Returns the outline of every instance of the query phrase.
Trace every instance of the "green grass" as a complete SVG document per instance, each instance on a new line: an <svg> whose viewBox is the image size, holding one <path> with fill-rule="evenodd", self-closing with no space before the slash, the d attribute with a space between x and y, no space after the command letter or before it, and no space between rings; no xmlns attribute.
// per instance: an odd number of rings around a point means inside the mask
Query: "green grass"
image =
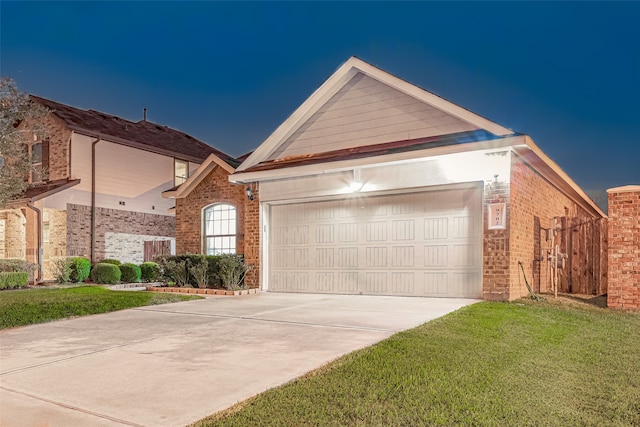
<svg viewBox="0 0 640 427"><path fill-rule="evenodd" d="M484 302L470 306L414 329L396 335L372 347L352 353L304 377L255 397L193 425L201 426L419 426L423 425L468 426L640 426L640 315L593 308L562 305L556 302L536 303L520 301L516 303Z"/></svg>
<svg viewBox="0 0 640 427"><path fill-rule="evenodd" d="M7 291L0 292L0 329L46 322L59 319L109 312L135 307L196 299L201 297L183 295L161 294L150 292L141 292L113 291L97 286L84 286L79 287L52 289L30 289Z"/></svg>

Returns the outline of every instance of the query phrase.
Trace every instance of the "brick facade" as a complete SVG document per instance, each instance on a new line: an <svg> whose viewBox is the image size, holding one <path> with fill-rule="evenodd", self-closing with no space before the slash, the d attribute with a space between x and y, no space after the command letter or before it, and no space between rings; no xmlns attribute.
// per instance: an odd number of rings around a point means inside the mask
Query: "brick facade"
<svg viewBox="0 0 640 427"><path fill-rule="evenodd" d="M114 209L96 208L96 218L95 261L109 257L107 242L110 236L119 234L140 235L145 236L150 240L160 237L173 238L175 231L175 218L171 216L133 212ZM67 204L67 255L72 256L83 256L89 258L91 250L91 206Z"/></svg>
<svg viewBox="0 0 640 427"><path fill-rule="evenodd" d="M36 126L26 121L23 126L30 128L37 128L38 132L42 132L45 138L49 140L49 151L47 175L49 180L55 180L69 178L69 167L70 161L69 156L70 144L72 132L62 121L53 114L49 113L46 117L40 118Z"/></svg>
<svg viewBox="0 0 640 427"><path fill-rule="evenodd" d="M259 209L258 190L254 189L255 198L252 202L247 199L245 185L231 184L228 179L229 173L219 166L212 170L185 198L176 198L176 253L180 254L189 253L203 253L202 228L202 209L214 203L227 203L236 207L237 219L236 253L244 255L246 262L252 266L252 270L247 275L245 282L251 288L259 288Z"/></svg>
<svg viewBox="0 0 640 427"><path fill-rule="evenodd" d="M577 223L584 224L602 220L592 216L551 184L518 156L512 153L510 181L508 185L498 181L485 184L484 205L485 212L483 248L483 298L491 300L512 300L528 295L525 282L519 262L522 262L527 279L534 292L551 292L552 278L546 251L551 248L551 240L547 241L544 229L554 228L554 217L558 228L562 228L561 218L573 218ZM489 203L506 203L506 230L489 230L486 218ZM606 293L606 274L599 278L593 268L588 274L576 275L580 280L592 282L597 281L596 288ZM568 271L560 269L560 274L568 275ZM604 272L606 271L606 258Z"/></svg>
<svg viewBox="0 0 640 427"><path fill-rule="evenodd" d="M608 190L608 206L609 226L608 230L609 240L609 273L608 306L613 308L640 309L640 185L615 188Z"/></svg>

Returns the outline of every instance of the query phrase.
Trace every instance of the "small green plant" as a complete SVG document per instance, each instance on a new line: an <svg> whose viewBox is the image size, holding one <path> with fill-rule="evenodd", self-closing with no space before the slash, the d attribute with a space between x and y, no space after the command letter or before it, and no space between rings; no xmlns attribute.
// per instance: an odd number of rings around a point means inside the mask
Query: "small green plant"
<svg viewBox="0 0 640 427"><path fill-rule="evenodd" d="M243 288L243 280L250 267L249 265L245 263L243 258L241 255L229 254L224 254L220 256L218 263L220 276L224 287L229 290L237 290Z"/></svg>
<svg viewBox="0 0 640 427"><path fill-rule="evenodd" d="M67 259L68 263L70 264L71 270L69 277L70 281L75 283L82 282L88 278L91 270L91 266L90 262L87 258L81 257L72 257Z"/></svg>
<svg viewBox="0 0 640 427"><path fill-rule="evenodd" d="M141 273L141 280L144 282L155 282L159 280L161 276L161 272L159 264L154 262L144 262L140 265Z"/></svg>
<svg viewBox="0 0 640 427"><path fill-rule="evenodd" d="M71 265L67 257L57 257L52 259L52 264L51 262L53 276L58 283L66 283L70 282L70 277L72 269Z"/></svg>
<svg viewBox="0 0 640 427"><path fill-rule="evenodd" d="M97 263L93 268L91 272L91 278L93 282L103 284L114 284L120 281L121 277L121 272L119 267L115 265L108 263Z"/></svg>
<svg viewBox="0 0 640 427"><path fill-rule="evenodd" d="M121 278L120 280L124 283L136 283L140 281L141 277L141 269L138 265L131 263L125 263L121 265L120 264L119 268L121 272Z"/></svg>
<svg viewBox="0 0 640 427"><path fill-rule="evenodd" d="M28 281L29 276L27 272L24 271L20 272L0 272L0 289L11 289L26 286Z"/></svg>
<svg viewBox="0 0 640 427"><path fill-rule="evenodd" d="M192 259L192 264L189 268L189 272L193 280L198 288L206 288L208 281L208 263L206 258L203 254L197 258Z"/></svg>
<svg viewBox="0 0 640 427"><path fill-rule="evenodd" d="M115 265L119 266L122 264L121 261L114 259L105 259L99 262L102 263L106 263Z"/></svg>

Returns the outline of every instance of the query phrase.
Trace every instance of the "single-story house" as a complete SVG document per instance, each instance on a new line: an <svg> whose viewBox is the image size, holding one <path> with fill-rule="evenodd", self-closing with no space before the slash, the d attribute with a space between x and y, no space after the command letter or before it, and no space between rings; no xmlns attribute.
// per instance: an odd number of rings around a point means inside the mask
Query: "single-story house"
<svg viewBox="0 0 640 427"><path fill-rule="evenodd" d="M526 295L528 283L534 292L549 291L563 284L593 293L606 293L606 259L597 255L580 256L597 239L602 239L598 224L607 216L556 163L541 151L530 136L516 132L390 74L352 56L235 169L214 158L190 188L202 199L195 205L176 203L177 230L178 251L207 250L209 207L220 203L234 207L242 226L223 229L243 233L237 240L255 269L248 285L268 291L384 295L463 297L508 301ZM587 224L598 232L570 232Z"/></svg>

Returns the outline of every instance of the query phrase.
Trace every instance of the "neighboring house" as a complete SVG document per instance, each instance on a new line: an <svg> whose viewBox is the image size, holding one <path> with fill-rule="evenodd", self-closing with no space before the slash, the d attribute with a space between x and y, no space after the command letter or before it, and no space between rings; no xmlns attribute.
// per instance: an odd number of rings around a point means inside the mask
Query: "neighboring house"
<svg viewBox="0 0 640 427"><path fill-rule="evenodd" d="M248 197L247 186L229 183L229 176L241 162L244 156L239 159L224 158L212 153L182 185L164 192L162 197L175 199L176 230L176 252L180 254L185 253L198 253L210 255L227 253L243 255L247 263L254 267L259 265L259 240L244 237L257 235L259 218L258 203ZM245 279L245 283L252 287L258 287L259 270L252 267Z"/></svg>
<svg viewBox="0 0 640 427"><path fill-rule="evenodd" d="M535 291L549 291L556 280L593 293L606 293L606 257L601 257L602 232L599 226L605 214L528 136L515 132L355 58L350 58L230 175L231 182L238 183L236 212L240 209L241 189L249 185L256 196L254 202L243 202L252 213L244 212L244 242L260 252L256 265L261 288L270 291L417 296L440 296L511 300L528 294L520 264ZM201 201L191 213L177 217L179 230L189 221L193 229L205 227L207 215L200 207L236 198L217 195ZM216 161L217 165L202 182L212 194L229 186L221 181L233 170ZM203 235L182 243L178 233L178 247L190 251L202 244Z"/></svg>
<svg viewBox="0 0 640 427"><path fill-rule="evenodd" d="M59 256L85 256L95 262L107 258L114 258L124 262L139 263L159 252L171 251L175 243L175 221L172 201L162 198L161 192L185 182L190 175L211 153L223 159L232 159L223 153L179 131L144 120L133 122L114 116L91 110L82 110L32 95L31 100L41 104L50 111L43 120L49 138L31 143L28 148L33 157L36 170L29 178L32 185L20 199L14 201L0 212L0 258L21 258L42 265L45 273L40 278L51 279L50 260Z"/></svg>

